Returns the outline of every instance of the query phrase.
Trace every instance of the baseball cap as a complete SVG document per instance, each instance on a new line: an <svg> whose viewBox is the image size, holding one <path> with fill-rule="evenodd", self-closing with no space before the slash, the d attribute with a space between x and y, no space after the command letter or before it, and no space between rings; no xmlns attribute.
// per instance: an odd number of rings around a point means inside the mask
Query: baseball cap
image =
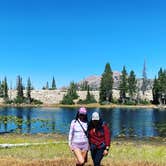
<svg viewBox="0 0 166 166"><path fill-rule="evenodd" d="M100 119L99 114L98 112L93 112L92 116L92 120L99 120Z"/></svg>
<svg viewBox="0 0 166 166"><path fill-rule="evenodd" d="M80 113L78 114L82 114L86 115L87 113L87 111L85 107L81 107L78 112Z"/></svg>

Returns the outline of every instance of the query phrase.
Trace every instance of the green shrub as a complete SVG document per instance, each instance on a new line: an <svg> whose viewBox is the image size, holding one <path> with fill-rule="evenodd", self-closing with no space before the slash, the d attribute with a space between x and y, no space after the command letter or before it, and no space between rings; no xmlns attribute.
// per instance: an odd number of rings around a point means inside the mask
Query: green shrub
<svg viewBox="0 0 166 166"><path fill-rule="evenodd" d="M15 101L11 100L7 99L9 100L5 100L5 104L10 104L15 103L13 102Z"/></svg>
<svg viewBox="0 0 166 166"><path fill-rule="evenodd" d="M21 104L26 102L26 99L24 98L18 97L14 99L14 103L17 104Z"/></svg>
<svg viewBox="0 0 166 166"><path fill-rule="evenodd" d="M86 99L85 100L81 100L81 99L76 103L79 104L86 104L97 103L96 99L95 99L94 95L90 94L89 89L88 88Z"/></svg>
<svg viewBox="0 0 166 166"><path fill-rule="evenodd" d="M136 105L136 102L132 100L130 101L131 100L127 100L125 103L125 105Z"/></svg>
<svg viewBox="0 0 166 166"><path fill-rule="evenodd" d="M140 100L140 104L142 104L146 105L150 104L150 101L144 100Z"/></svg>
<svg viewBox="0 0 166 166"><path fill-rule="evenodd" d="M86 104L97 103L97 101L95 100L84 100L80 99L77 103L78 104Z"/></svg>
<svg viewBox="0 0 166 166"><path fill-rule="evenodd" d="M118 99L113 99L112 102L114 104L119 104L120 103Z"/></svg>
<svg viewBox="0 0 166 166"><path fill-rule="evenodd" d="M157 129L160 136L162 137L166 137L166 123L159 123L156 125L156 129Z"/></svg>
<svg viewBox="0 0 166 166"><path fill-rule="evenodd" d="M37 105L43 104L43 102L39 100L35 99L32 99L31 103Z"/></svg>
<svg viewBox="0 0 166 166"><path fill-rule="evenodd" d="M65 105L70 105L74 104L73 99L70 95L64 95L63 100L62 99L61 104L65 104L63 105L67 104Z"/></svg>
<svg viewBox="0 0 166 166"><path fill-rule="evenodd" d="M103 101L99 103L102 105L107 105L112 103L108 101L107 101Z"/></svg>
<svg viewBox="0 0 166 166"><path fill-rule="evenodd" d="M85 101L86 100L79 99L80 100L76 103L79 104L86 104L84 103Z"/></svg>
<svg viewBox="0 0 166 166"><path fill-rule="evenodd" d="M31 98L33 99L29 100L28 98L20 98L18 97L13 100L7 100L6 99L5 104L33 104L38 105L43 104L43 102L39 100Z"/></svg>

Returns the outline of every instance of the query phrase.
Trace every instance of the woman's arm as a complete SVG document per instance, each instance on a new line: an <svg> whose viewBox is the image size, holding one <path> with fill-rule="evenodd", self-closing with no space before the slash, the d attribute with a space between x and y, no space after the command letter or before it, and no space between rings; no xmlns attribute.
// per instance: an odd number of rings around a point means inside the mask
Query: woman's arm
<svg viewBox="0 0 166 166"><path fill-rule="evenodd" d="M110 145L111 141L111 138L109 137L111 137L109 128L107 124L104 124L103 126L105 139L106 148L108 149Z"/></svg>
<svg viewBox="0 0 166 166"><path fill-rule="evenodd" d="M75 124L74 119L71 123L69 132L68 143L70 147L72 143L73 134L74 130L74 122Z"/></svg>
<svg viewBox="0 0 166 166"><path fill-rule="evenodd" d="M104 124L103 127L104 131L104 135L105 139L106 148L103 153L104 156L107 156L109 151L110 143L111 142L110 135L109 126L108 128L107 124Z"/></svg>

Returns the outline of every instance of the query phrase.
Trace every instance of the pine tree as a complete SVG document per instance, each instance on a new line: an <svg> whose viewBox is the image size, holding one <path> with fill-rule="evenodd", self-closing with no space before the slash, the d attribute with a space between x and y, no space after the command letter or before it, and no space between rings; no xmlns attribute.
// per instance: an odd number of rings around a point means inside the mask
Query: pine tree
<svg viewBox="0 0 166 166"><path fill-rule="evenodd" d="M0 80L0 97L3 97L3 85Z"/></svg>
<svg viewBox="0 0 166 166"><path fill-rule="evenodd" d="M163 84L162 82L163 90L163 94L162 97L164 106L166 103L166 68L163 73Z"/></svg>
<svg viewBox="0 0 166 166"><path fill-rule="evenodd" d="M90 89L89 84L87 88L87 92L86 99L84 100L80 99L77 103L78 104L84 104L97 103L97 102L93 94L90 93Z"/></svg>
<svg viewBox="0 0 166 166"><path fill-rule="evenodd" d="M146 66L146 62L144 61L143 71L142 76L143 76L143 80L141 89L144 96L146 90L147 90L148 83L147 79Z"/></svg>
<svg viewBox="0 0 166 166"><path fill-rule="evenodd" d="M45 89L48 90L49 90L49 85L48 81L47 81Z"/></svg>
<svg viewBox="0 0 166 166"><path fill-rule="evenodd" d="M157 78L155 77L153 85L152 94L153 92L153 103L155 104L159 104L159 82Z"/></svg>
<svg viewBox="0 0 166 166"><path fill-rule="evenodd" d="M87 91L89 87L88 88L89 84L88 86L88 81L83 81L80 86L80 90L83 91Z"/></svg>
<svg viewBox="0 0 166 166"><path fill-rule="evenodd" d="M43 85L42 90L46 90L45 85L44 87Z"/></svg>
<svg viewBox="0 0 166 166"><path fill-rule="evenodd" d="M94 97L94 95L90 94L90 88L88 84L87 90L87 94L85 102L87 102L84 104L96 103L97 102Z"/></svg>
<svg viewBox="0 0 166 166"><path fill-rule="evenodd" d="M153 91L152 89L153 95L153 103L156 104L161 104L159 105L164 104L166 104L166 70L162 70L162 69L161 67L158 73L158 78L155 78L153 85Z"/></svg>
<svg viewBox="0 0 166 166"><path fill-rule="evenodd" d="M2 84L0 81L0 97L3 97L5 101L6 100L8 99L8 87L7 78L5 77L3 81L2 80Z"/></svg>
<svg viewBox="0 0 166 166"><path fill-rule="evenodd" d="M52 84L52 88L50 89L55 90L56 90L56 83L54 78L53 76Z"/></svg>
<svg viewBox="0 0 166 166"><path fill-rule="evenodd" d="M78 98L77 91L77 85L73 82L70 83L70 88L68 89L68 93L73 99L77 99Z"/></svg>
<svg viewBox="0 0 166 166"><path fill-rule="evenodd" d="M72 83L71 81L70 86L68 90L66 95L64 95L61 103L64 104L74 104L73 100L78 98L78 95L76 89L77 91L77 86L73 81Z"/></svg>
<svg viewBox="0 0 166 166"><path fill-rule="evenodd" d="M16 87L17 91L17 97L16 97L19 101L17 102L23 102L24 97L23 90L22 78L19 76L17 78L17 89Z"/></svg>
<svg viewBox="0 0 166 166"><path fill-rule="evenodd" d="M129 92L129 95L131 100L133 100L134 95L136 94L137 88L137 83L136 76L133 70L130 72L130 74L128 79L128 83L129 89L128 88Z"/></svg>
<svg viewBox="0 0 166 166"><path fill-rule="evenodd" d="M120 93L120 99L123 104L125 103L126 98L126 94L128 91L128 80L127 76L128 78L127 72L125 66L124 66L122 71L122 75L120 77L120 83L119 87Z"/></svg>
<svg viewBox="0 0 166 166"><path fill-rule="evenodd" d="M8 89L7 78L5 76L3 84L4 90L4 98L5 100L8 99Z"/></svg>
<svg viewBox="0 0 166 166"><path fill-rule="evenodd" d="M159 85L158 83L158 88L159 92L158 90L159 96L158 95L159 98L158 99L160 104L162 104L162 85L163 75L163 71L161 67L158 73L158 79Z"/></svg>
<svg viewBox="0 0 166 166"><path fill-rule="evenodd" d="M165 104L166 102L165 103L166 99L166 70L162 70L162 67L159 71L158 75L159 87L159 103L161 104Z"/></svg>
<svg viewBox="0 0 166 166"><path fill-rule="evenodd" d="M89 101L91 100L91 96L89 88L89 87L88 85L87 93L86 100Z"/></svg>
<svg viewBox="0 0 166 166"><path fill-rule="evenodd" d="M31 103L31 91L32 87L30 77L29 77L27 81L27 89L26 87L27 92L26 92L28 103Z"/></svg>
<svg viewBox="0 0 166 166"><path fill-rule="evenodd" d="M113 73L110 66L110 63L107 63L105 67L104 73L102 75L100 86L100 103L107 102L111 102L113 98L112 97L113 81Z"/></svg>

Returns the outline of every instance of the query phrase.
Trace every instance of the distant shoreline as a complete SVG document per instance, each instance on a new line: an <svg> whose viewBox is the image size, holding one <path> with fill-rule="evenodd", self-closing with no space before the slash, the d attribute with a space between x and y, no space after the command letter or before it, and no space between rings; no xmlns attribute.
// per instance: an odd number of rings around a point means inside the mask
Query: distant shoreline
<svg viewBox="0 0 166 166"><path fill-rule="evenodd" d="M27 104L0 104L0 107L19 107L17 108L24 107L22 108L27 107L34 107L41 108L39 107L43 108L45 107L48 108L78 108L83 106L87 108L139 108L137 109L142 108L148 109L150 108L159 109L166 110L166 105L162 106L154 105L153 104L147 105L127 105L113 104L105 105L101 105L97 103L93 104L85 104L81 105L77 104L75 105L70 105L54 104L43 104L39 105Z"/></svg>

